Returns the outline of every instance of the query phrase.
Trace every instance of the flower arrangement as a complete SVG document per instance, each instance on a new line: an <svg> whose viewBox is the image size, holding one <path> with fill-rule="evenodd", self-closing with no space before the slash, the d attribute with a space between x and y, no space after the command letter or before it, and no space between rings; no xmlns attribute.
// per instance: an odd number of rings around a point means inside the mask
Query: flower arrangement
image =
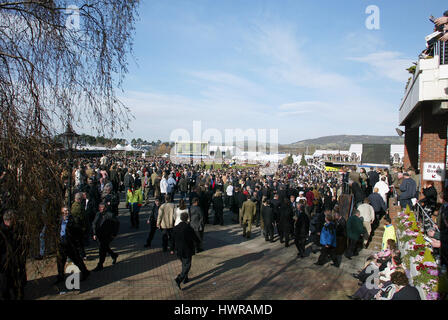
<svg viewBox="0 0 448 320"><path fill-rule="evenodd" d="M439 273L438 268L436 263L430 262L422 262L417 265L416 269L420 273L412 279L415 286L421 286L423 290L424 290L426 294L428 300L428 294L431 299L437 296L433 294L437 291L436 285L437 287Z"/></svg>
<svg viewBox="0 0 448 320"><path fill-rule="evenodd" d="M414 286L420 285L423 290L426 294L426 300L434 300L439 299L438 288L437 288L439 277L439 270L431 251L429 248L425 248L425 250L419 252L419 259L415 259L417 263L416 270L420 273L413 278ZM421 246L420 244L416 246Z"/></svg>
<svg viewBox="0 0 448 320"><path fill-rule="evenodd" d="M416 245L419 245L420 247L420 248L424 248L425 246L426 241L425 240L422 233L419 230L417 237L415 241ZM422 245L424 247L421 247Z"/></svg>
<svg viewBox="0 0 448 320"><path fill-rule="evenodd" d="M437 288L439 277L439 270L431 251L427 246L423 235L421 231L422 229L420 224L416 219L415 215L408 206L406 210L398 215L397 224L397 230L401 231L398 235L398 240L405 249L406 247L406 252L403 257L403 262L406 268L412 268L414 271L412 279L414 286L419 286L425 294L427 300L434 300L441 299Z"/></svg>

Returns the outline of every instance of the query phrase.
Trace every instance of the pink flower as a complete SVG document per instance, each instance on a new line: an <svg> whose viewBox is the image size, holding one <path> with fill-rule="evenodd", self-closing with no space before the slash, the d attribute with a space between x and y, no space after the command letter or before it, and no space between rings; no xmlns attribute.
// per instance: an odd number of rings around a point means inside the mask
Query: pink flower
<svg viewBox="0 0 448 320"><path fill-rule="evenodd" d="M433 262L425 262L424 265L429 267L433 267L437 268L437 264Z"/></svg>
<svg viewBox="0 0 448 320"><path fill-rule="evenodd" d="M427 300L438 300L440 297L439 293L435 292L430 292L426 297Z"/></svg>
<svg viewBox="0 0 448 320"><path fill-rule="evenodd" d="M431 269L427 271L428 273L429 274L433 276L438 276L439 274L438 270L435 270Z"/></svg>

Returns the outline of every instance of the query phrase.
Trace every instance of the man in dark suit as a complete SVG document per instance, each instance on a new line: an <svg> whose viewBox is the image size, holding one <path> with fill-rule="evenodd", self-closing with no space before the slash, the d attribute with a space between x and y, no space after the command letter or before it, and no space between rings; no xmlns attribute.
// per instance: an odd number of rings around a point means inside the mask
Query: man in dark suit
<svg viewBox="0 0 448 320"><path fill-rule="evenodd" d="M369 185L369 190L368 194L372 193L373 189L375 185L379 180L379 175L377 171L372 168L371 167L369 173L368 171Z"/></svg>
<svg viewBox="0 0 448 320"><path fill-rule="evenodd" d="M400 186L401 195L398 198L401 207L404 211L408 205L412 211L413 207L413 204L411 199L416 197L417 187L415 182L410 176L408 172L403 173L403 181Z"/></svg>
<svg viewBox="0 0 448 320"><path fill-rule="evenodd" d="M340 214L339 210L335 210L334 212L336 228L336 248L335 252L336 258L338 262L337 266L339 266L342 260L342 256L344 253L347 247L347 240L346 221L342 215Z"/></svg>
<svg viewBox="0 0 448 320"><path fill-rule="evenodd" d="M118 254L112 251L110 244L116 235L118 221L115 217L112 211L103 202L99 206L99 211L98 211L92 224L93 240L98 241L99 247L99 261L97 267L91 271L101 271L107 254L110 254L113 264L116 264Z"/></svg>
<svg viewBox="0 0 448 320"><path fill-rule="evenodd" d="M288 198L285 197L279 209L279 233L280 241L281 243L285 243L285 247L289 247L289 243L290 233L293 227L293 211L289 201Z"/></svg>
<svg viewBox="0 0 448 320"><path fill-rule="evenodd" d="M194 187L190 193L189 198L190 206L192 206L193 199L198 198L199 198L199 194L200 190L199 187Z"/></svg>
<svg viewBox="0 0 448 320"><path fill-rule="evenodd" d="M196 248L197 252L199 252L203 251L203 241L202 243L203 237L205 222L203 213L199 205L199 199L195 197L192 201L193 204L190 209L190 224L199 240L199 242L197 242L197 246Z"/></svg>
<svg viewBox="0 0 448 320"><path fill-rule="evenodd" d="M358 205L362 204L365 198L365 194L362 190L360 185L356 182L352 181L350 184L354 198L353 200L354 202L354 208L357 208L358 206Z"/></svg>
<svg viewBox="0 0 448 320"><path fill-rule="evenodd" d="M180 290L182 281L185 285L189 281L188 277L188 273L190 270L192 261L192 257L195 253L195 244L199 244L199 239L196 234L192 227L187 223L188 219L188 212L181 213L181 221L173 230L173 234L178 257L182 263L182 272L174 279Z"/></svg>
<svg viewBox="0 0 448 320"><path fill-rule="evenodd" d="M212 199L212 194L210 190L208 185L206 184L199 194L199 205L204 215L204 220L205 224L209 224L209 210Z"/></svg>
<svg viewBox="0 0 448 320"><path fill-rule="evenodd" d="M238 222L239 223L241 224L242 216L242 208L243 204L247 199L245 195L242 192L239 186L234 189L236 190L234 194L234 199L239 211Z"/></svg>
<svg viewBox="0 0 448 320"><path fill-rule="evenodd" d="M275 224L273 208L270 203L269 199L265 199L263 203L262 209L261 211L264 224L265 240L268 241L273 242L274 234L274 222Z"/></svg>
<svg viewBox="0 0 448 320"><path fill-rule="evenodd" d="M304 257L306 240L309 234L310 226L310 221L308 217L305 213L304 203L298 203L296 211L297 211L297 215L294 216L295 224L294 232L295 236L295 244L298 250L298 256L302 258Z"/></svg>
<svg viewBox="0 0 448 320"><path fill-rule="evenodd" d="M157 221L158 213L160 206L160 201L159 199L155 199L152 209L150 212L149 217L147 221L147 225L148 223L150 227L150 233L149 231L148 237L144 246L146 248L150 248L153 239L156 231L157 229Z"/></svg>
<svg viewBox="0 0 448 320"><path fill-rule="evenodd" d="M375 220L373 224L372 225L372 230L376 230L380 223L380 221L384 215L385 213L386 215L387 209L386 204L381 196L378 192L378 188L374 188L374 192L368 196L371 205L374 209L375 213Z"/></svg>
<svg viewBox="0 0 448 320"><path fill-rule="evenodd" d="M8 210L4 213L0 227L0 300L22 300L24 296L24 289L26 282L26 272L24 276L20 266L21 246L16 223L15 214L12 210Z"/></svg>
<svg viewBox="0 0 448 320"><path fill-rule="evenodd" d="M81 281L86 280L90 273L87 269L79 252L76 244L78 239L80 232L77 227L72 216L70 215L67 207L62 207L62 215L60 227L60 239L58 247L57 260L57 264L58 274L56 284L64 280L64 269L67 257L71 259L74 264L80 269L81 273Z"/></svg>
<svg viewBox="0 0 448 320"><path fill-rule="evenodd" d="M271 201L271 205L273 210L274 220L274 225L278 226L277 227L277 233L280 234L279 225L280 227L280 209L281 203L279 197L280 196L276 193L275 193L273 198Z"/></svg>

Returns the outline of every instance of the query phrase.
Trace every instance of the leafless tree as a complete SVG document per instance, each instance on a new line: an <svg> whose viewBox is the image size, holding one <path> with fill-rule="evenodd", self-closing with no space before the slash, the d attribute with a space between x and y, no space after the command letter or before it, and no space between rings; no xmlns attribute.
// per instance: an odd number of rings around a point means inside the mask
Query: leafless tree
<svg viewBox="0 0 448 320"><path fill-rule="evenodd" d="M0 0L0 157L7 174L0 179L2 207L15 209L17 219L17 233L20 237L20 257L25 257L38 247L39 234L43 225L47 226L47 243L53 243L57 238L58 217L64 196L61 178L62 167L61 156L57 151L59 147L54 140L55 135L62 132L67 122L94 128L98 133L111 135L115 132L127 129L131 111L116 97L116 90L121 88L123 78L127 71L127 56L132 53L132 42L139 0L68 0L47 0L11 1Z"/></svg>

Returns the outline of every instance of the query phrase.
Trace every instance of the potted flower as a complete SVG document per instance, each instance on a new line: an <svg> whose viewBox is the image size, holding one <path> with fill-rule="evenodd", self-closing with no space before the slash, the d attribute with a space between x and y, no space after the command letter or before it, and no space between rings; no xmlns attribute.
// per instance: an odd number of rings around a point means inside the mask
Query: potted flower
<svg viewBox="0 0 448 320"><path fill-rule="evenodd" d="M438 267L433 257L430 249L426 248L424 252L419 252L419 256L422 256L421 262L418 263L415 268L418 273L416 276L413 276L413 283L417 288L417 286L421 287L426 295L426 300L433 300L438 298L437 291L437 286L439 278L439 272Z"/></svg>

